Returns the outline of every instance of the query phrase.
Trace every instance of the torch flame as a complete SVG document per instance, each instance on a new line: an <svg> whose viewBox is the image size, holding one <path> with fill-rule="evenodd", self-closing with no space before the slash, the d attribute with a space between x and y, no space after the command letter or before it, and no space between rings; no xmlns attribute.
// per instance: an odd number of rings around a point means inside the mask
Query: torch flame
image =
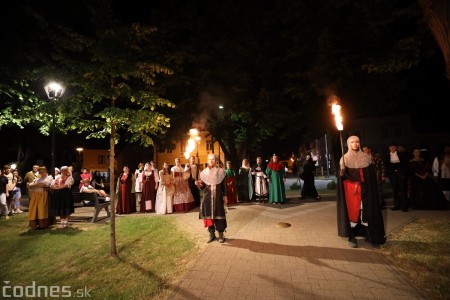
<svg viewBox="0 0 450 300"><path fill-rule="evenodd" d="M192 138L190 138L187 143L186 151L185 151L184 155L187 160L191 155L191 152L193 152L195 148L195 140Z"/></svg>
<svg viewBox="0 0 450 300"><path fill-rule="evenodd" d="M342 121L343 121L340 111L341 111L341 106L335 103L333 103L332 106L332 113L334 114L335 118L336 126L339 131L342 131L343 129L343 125Z"/></svg>

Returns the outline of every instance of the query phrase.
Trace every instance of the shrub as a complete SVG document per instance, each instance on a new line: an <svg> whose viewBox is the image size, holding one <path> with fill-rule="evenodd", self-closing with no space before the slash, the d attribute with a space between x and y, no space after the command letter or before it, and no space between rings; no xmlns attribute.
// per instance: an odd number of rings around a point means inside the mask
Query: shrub
<svg viewBox="0 0 450 300"><path fill-rule="evenodd" d="M335 180L330 181L327 185L327 189L331 190L335 190L337 188L337 184Z"/></svg>
<svg viewBox="0 0 450 300"><path fill-rule="evenodd" d="M290 187L291 190L299 190L300 188L300 184L299 186L298 182L294 182Z"/></svg>

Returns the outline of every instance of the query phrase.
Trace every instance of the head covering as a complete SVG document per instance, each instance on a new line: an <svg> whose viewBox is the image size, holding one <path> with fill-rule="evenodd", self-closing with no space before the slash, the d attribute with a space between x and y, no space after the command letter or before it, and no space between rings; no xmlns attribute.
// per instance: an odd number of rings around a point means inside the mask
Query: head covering
<svg viewBox="0 0 450 300"><path fill-rule="evenodd" d="M364 168L370 165L371 163L371 159L370 155L367 154L361 151L361 150L360 146L359 149L355 151L351 149L351 142L354 141L358 141L359 143L359 138L356 136L350 136L347 140L348 151L347 152L344 156L344 162L346 167L353 168ZM342 165L342 160L341 163Z"/></svg>

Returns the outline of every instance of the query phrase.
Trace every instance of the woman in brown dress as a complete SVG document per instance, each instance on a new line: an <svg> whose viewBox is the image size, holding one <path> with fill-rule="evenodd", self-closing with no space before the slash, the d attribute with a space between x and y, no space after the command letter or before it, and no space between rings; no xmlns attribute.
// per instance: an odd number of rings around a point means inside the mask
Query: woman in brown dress
<svg viewBox="0 0 450 300"><path fill-rule="evenodd" d="M156 192L158 187L159 177L157 170L154 167L153 163L146 163L144 167L144 171L141 176L142 176L142 192L140 208L140 212L143 213L151 212L155 212L156 196Z"/></svg>

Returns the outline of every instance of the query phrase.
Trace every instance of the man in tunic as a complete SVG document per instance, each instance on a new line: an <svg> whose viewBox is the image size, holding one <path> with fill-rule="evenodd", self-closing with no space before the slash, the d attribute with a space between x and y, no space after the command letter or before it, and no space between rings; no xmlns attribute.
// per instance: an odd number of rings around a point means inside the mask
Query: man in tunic
<svg viewBox="0 0 450 300"><path fill-rule="evenodd" d="M26 173L25 178L24 176L24 181L26 185L28 199L30 200L32 195L31 196L32 191L29 187L29 184L33 182L35 179L39 177L39 165L33 165L32 170Z"/></svg>
<svg viewBox="0 0 450 300"><path fill-rule="evenodd" d="M217 230L219 234L219 242L222 243L225 241L224 232L227 226L226 217L226 210L225 206L228 202L227 197L227 189L225 171L221 168L216 167L216 159L215 154L211 153L208 156L208 166L200 174L200 179L195 182L200 189L205 189L203 198L200 204L199 218L204 220L204 224L208 229L210 236L207 242L210 243L216 239L215 231Z"/></svg>
<svg viewBox="0 0 450 300"><path fill-rule="evenodd" d="M383 219L381 212L381 205L379 201L376 171L369 155L361 151L360 146L360 139L356 136L350 136L347 141L348 151L341 159L340 164L339 186L337 204L338 236L348 237L349 246L354 248L358 247L356 235L364 235L367 241L371 243L376 248L385 242L385 233Z"/></svg>

